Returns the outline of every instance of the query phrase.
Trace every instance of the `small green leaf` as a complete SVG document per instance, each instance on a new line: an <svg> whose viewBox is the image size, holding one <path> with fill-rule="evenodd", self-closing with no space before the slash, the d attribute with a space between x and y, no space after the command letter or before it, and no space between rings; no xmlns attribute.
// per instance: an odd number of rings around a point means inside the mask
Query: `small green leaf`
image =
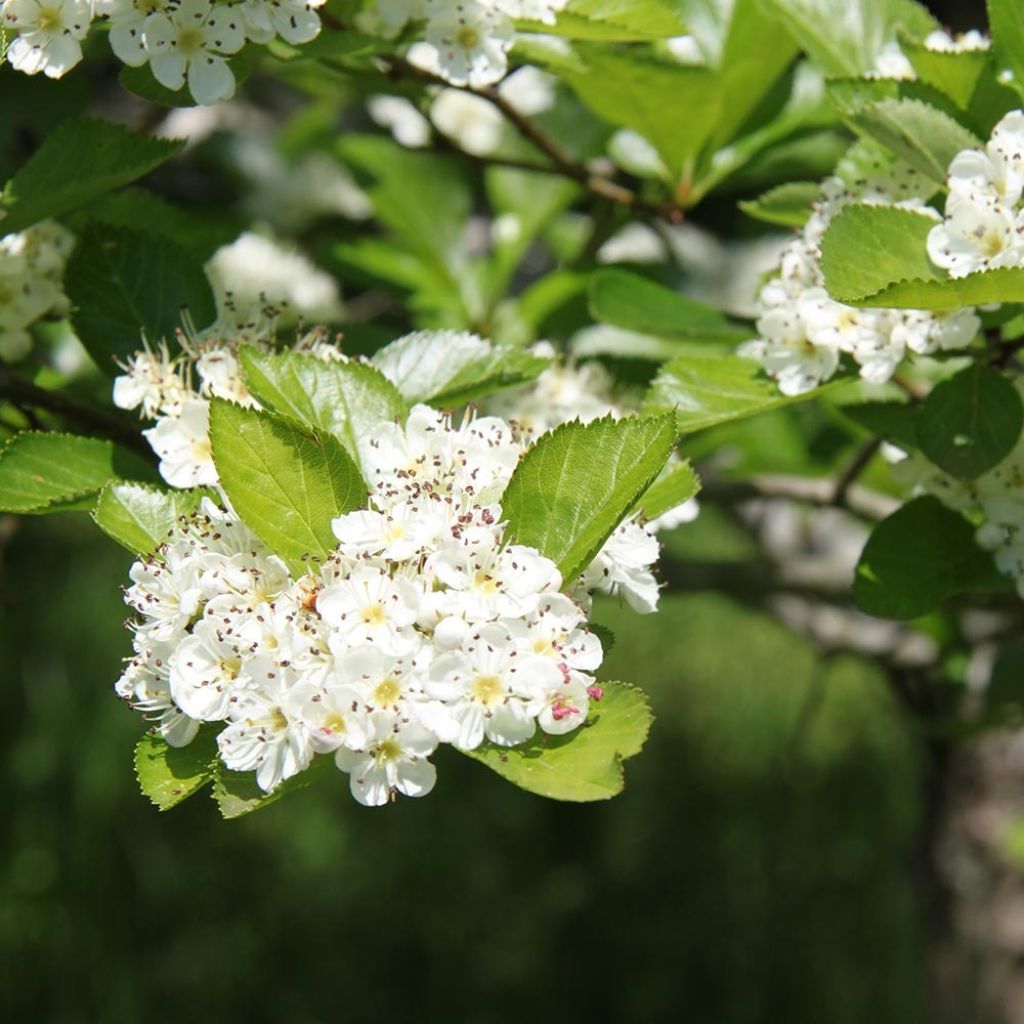
<svg viewBox="0 0 1024 1024"><path fill-rule="evenodd" d="M310 354L293 352L269 353L250 347L242 347L241 358L247 385L254 396L266 407L336 436L344 445L351 456L362 462L360 448L373 438L373 429L382 422L403 419L407 413L406 403L395 387L379 369L367 363L354 360L326 362Z"/></svg>
<svg viewBox="0 0 1024 1024"><path fill-rule="evenodd" d="M859 608L878 617L907 620L919 617L934 609L944 598L966 591L1003 588L1007 583L996 571L990 555L980 549L974 541L974 528L959 514L945 507L937 498L925 495L903 506L875 527L862 553L856 569L854 595Z"/></svg>
<svg viewBox="0 0 1024 1024"><path fill-rule="evenodd" d="M701 481L688 462L673 468L649 487L640 499L639 508L646 520L653 520L695 497L700 489Z"/></svg>
<svg viewBox="0 0 1024 1024"><path fill-rule="evenodd" d="M828 292L837 301L849 303L877 294L894 282L902 282L909 278L942 280L942 274L930 263L926 248L928 235L937 222L928 215L904 208L866 204L850 204L842 209L831 221L821 244L821 264Z"/></svg>
<svg viewBox="0 0 1024 1024"><path fill-rule="evenodd" d="M492 392L524 383L534 378L550 364L549 360L518 349L496 345L468 332L458 331L419 331L399 338L374 354L373 361L409 403L424 402L443 408L453 408Z"/></svg>
<svg viewBox="0 0 1024 1024"><path fill-rule="evenodd" d="M992 36L992 45L998 64L999 69L1008 84L1024 98L1024 8L1018 0L988 0L988 15Z"/></svg>
<svg viewBox="0 0 1024 1024"><path fill-rule="evenodd" d="M256 772L240 772L229 770L220 762L215 765L213 796L224 819L234 819L263 808L290 793L308 786L324 775L327 768L333 765L334 759L330 756L316 757L308 768L283 782L270 793L263 792L256 783Z"/></svg>
<svg viewBox="0 0 1024 1024"><path fill-rule="evenodd" d="M141 460L118 448L111 441L73 435L45 432L23 432L15 435L0 452L0 512L34 514L66 510L73 504L78 508L88 508L92 503L77 504L80 499L90 499L110 481L129 476L148 477L150 473Z"/></svg>
<svg viewBox="0 0 1024 1024"><path fill-rule="evenodd" d="M821 194L821 187L819 183L811 182L787 182L769 190L755 200L740 202L738 207L750 216L767 223L789 227L801 228L810 217L813 203L819 199Z"/></svg>
<svg viewBox="0 0 1024 1024"><path fill-rule="evenodd" d="M973 479L993 468L1013 450L1024 427L1024 405L1017 390L1004 375L980 362L974 362L951 378L937 384L926 398L916 416L916 435L920 449L933 463L959 479Z"/></svg>
<svg viewBox="0 0 1024 1024"><path fill-rule="evenodd" d="M564 580L569 584L589 565L611 533L630 511L664 466L673 447L675 435L671 416L651 417L602 418L585 424L575 421L563 424L540 438L522 457L500 502L508 523L507 533L517 543L532 546L557 564Z"/></svg>
<svg viewBox="0 0 1024 1024"><path fill-rule="evenodd" d="M624 786L622 762L640 752L649 732L652 715L642 692L624 682L601 683L604 695L600 702L591 704L587 723L569 734L554 736L538 732L530 741L517 747L505 748L488 743L466 754L526 791L555 800L585 802L611 798L621 792Z"/></svg>
<svg viewBox="0 0 1024 1024"><path fill-rule="evenodd" d="M735 323L713 308L688 298L656 282L623 270L609 269L597 271L591 279L589 294L590 312L596 320L641 333L659 336L740 341L751 338L751 330Z"/></svg>
<svg viewBox="0 0 1024 1024"><path fill-rule="evenodd" d="M253 532L297 571L305 569L307 557L322 559L337 545L330 525L333 519L366 503L367 490L357 467L340 442L331 435L301 428L277 415L244 408L222 400L213 399L210 412L210 437L214 460L222 486L236 512Z"/></svg>
<svg viewBox="0 0 1024 1024"><path fill-rule="evenodd" d="M811 392L795 396L787 396L781 393L776 382L767 376L756 361L738 356L706 357L687 355L675 359L663 365L647 394L643 410L654 413L674 411L678 430L682 435L793 403L810 399L842 383L836 380Z"/></svg>
<svg viewBox="0 0 1024 1024"><path fill-rule="evenodd" d="M203 496L214 497L213 492L201 490L169 491L132 483L118 483L110 482L103 488L92 517L99 527L112 538L135 554L149 554L164 542L180 517L194 511Z"/></svg>
<svg viewBox="0 0 1024 1024"><path fill-rule="evenodd" d="M76 118L65 121L52 131L27 163L8 181L0 200L0 229L5 233L20 231L46 217L58 217L113 189L142 177L180 150L185 142L132 134L122 126L89 118Z"/></svg>
<svg viewBox="0 0 1024 1024"><path fill-rule="evenodd" d="M143 336L154 342L172 338L182 323L182 313L187 309L195 326L203 329L217 317L213 294L201 263L165 238L97 225L88 230L71 256L65 274L65 288L73 305L72 322L79 337L102 371L117 373L116 360L123 359L139 349Z"/></svg>
<svg viewBox="0 0 1024 1024"><path fill-rule="evenodd" d="M162 811L168 810L194 794L214 779L217 752L216 727L211 724L202 725L192 743L180 748L172 747L160 736L154 732L146 733L136 746L134 758L136 774L142 793Z"/></svg>

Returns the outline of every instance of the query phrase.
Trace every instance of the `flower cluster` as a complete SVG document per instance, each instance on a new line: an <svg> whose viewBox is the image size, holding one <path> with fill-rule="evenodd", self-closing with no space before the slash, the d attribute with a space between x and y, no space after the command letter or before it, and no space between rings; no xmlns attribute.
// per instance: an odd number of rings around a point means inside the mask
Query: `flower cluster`
<svg viewBox="0 0 1024 1024"><path fill-rule="evenodd" d="M69 302L62 289L64 266L74 244L74 236L55 221L44 221L24 231L0 237L0 358L9 361L19 360L27 354L31 346L31 326L44 318L61 317L69 311Z"/></svg>
<svg viewBox="0 0 1024 1024"><path fill-rule="evenodd" d="M239 3L214 3L210 0L4 0L0 12L0 20L6 30L15 34L6 56L12 66L28 74L43 73L52 78L60 78L82 59L81 44L95 18L108 19L110 44L115 56L131 68L149 64L156 81L170 89L179 91L186 82L197 104L209 105L233 96L236 81L227 60L241 50L247 42L266 43L278 37L293 45L309 42L320 33L320 20L317 10L326 0L243 0Z"/></svg>
<svg viewBox="0 0 1024 1024"><path fill-rule="evenodd" d="M796 395L813 389L836 373L843 354L849 355L858 366L862 378L874 384L887 381L908 352L921 355L967 347L975 337L981 324L972 307L947 313L883 308L854 308L835 301L826 292L820 261L820 242L830 221L844 205L854 202L896 205L938 215L923 204L934 188L911 168L897 163L884 173L856 180L852 185L838 175L824 181L821 197L800 236L792 240L781 253L777 275L765 284L759 295L758 339L742 347L743 354L759 359L767 373L776 379L783 394Z"/></svg>
<svg viewBox="0 0 1024 1024"><path fill-rule="evenodd" d="M556 14L565 7L567 0L379 0L373 16L383 30L396 32L409 22L425 22L425 38L413 46L409 54L410 61L456 85L480 87L498 82L505 75L508 65L508 52L514 40L513 19L527 19L545 24L554 24Z"/></svg>
<svg viewBox="0 0 1024 1024"><path fill-rule="evenodd" d="M927 247L930 260L956 278L978 271L1024 265L1024 209L1020 206L1024 185L1024 112L1016 110L1006 114L995 127L985 148L963 150L954 157L947 174L948 193L943 220L929 232Z"/></svg>
<svg viewBox="0 0 1024 1024"><path fill-rule="evenodd" d="M219 758L229 770L255 771L257 784L267 792L310 765L316 755L332 754L358 802L381 806L397 793L418 797L432 790L436 772L428 758L441 742L471 751L487 741L507 748L523 743L538 730L559 735L579 727L602 692L592 676L602 661L601 643L587 628L583 609L563 592L558 568L535 549L507 542L499 500L521 452L502 419L467 417L460 427L427 406L414 406L404 426L386 422L376 431L363 465L370 489L368 508L340 516L331 524L339 543L328 559L297 578L231 513L204 499L196 513L181 520L155 554L134 563L126 599L134 612L134 656L116 687L173 746L191 742L202 723L217 723Z"/></svg>

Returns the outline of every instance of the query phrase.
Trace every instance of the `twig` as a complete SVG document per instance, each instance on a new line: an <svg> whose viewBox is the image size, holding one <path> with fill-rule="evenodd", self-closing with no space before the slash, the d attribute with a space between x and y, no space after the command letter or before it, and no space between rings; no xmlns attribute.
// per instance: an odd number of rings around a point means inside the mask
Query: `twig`
<svg viewBox="0 0 1024 1024"><path fill-rule="evenodd" d="M91 432L107 438L140 455L150 462L155 460L154 453L142 434L114 415L80 402L63 392L44 389L0 367L0 398L9 400L18 406L46 410L76 422Z"/></svg>
<svg viewBox="0 0 1024 1024"><path fill-rule="evenodd" d="M833 506L838 483L830 478L809 478L787 475L765 475L755 476L743 481L729 482L706 480L700 495L706 500L730 504L759 499L786 499L823 507ZM850 482L842 491L840 504L850 511L867 519L878 520L885 518L899 507L900 501Z"/></svg>
<svg viewBox="0 0 1024 1024"><path fill-rule="evenodd" d="M837 506L843 506L846 502L848 492L880 448L882 443L882 438L878 437L870 440L863 445L837 479L834 488L830 504Z"/></svg>

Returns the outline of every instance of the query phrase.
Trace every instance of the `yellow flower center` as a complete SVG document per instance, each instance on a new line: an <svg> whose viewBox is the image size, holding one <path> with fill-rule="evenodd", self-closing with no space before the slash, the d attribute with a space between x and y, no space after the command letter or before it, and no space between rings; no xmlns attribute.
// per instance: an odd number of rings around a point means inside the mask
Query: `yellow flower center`
<svg viewBox="0 0 1024 1024"><path fill-rule="evenodd" d="M50 32L56 32L63 31L63 20L60 8L52 7L43 7L39 8L38 25L39 31Z"/></svg>
<svg viewBox="0 0 1024 1024"><path fill-rule="evenodd" d="M202 51L205 47L205 39L201 29L192 26L181 29L178 36L177 47L179 52L183 55L188 56L192 56Z"/></svg>
<svg viewBox="0 0 1024 1024"><path fill-rule="evenodd" d="M379 683L375 688L373 692L374 702L379 705L390 705L395 703L398 699L400 695L400 688L396 680L389 677Z"/></svg>
<svg viewBox="0 0 1024 1024"><path fill-rule="evenodd" d="M339 713L335 712L326 717L323 724L323 728L336 735L343 734L347 729L346 723L344 719Z"/></svg>
<svg viewBox="0 0 1024 1024"><path fill-rule="evenodd" d="M477 570L474 576L473 583L473 589L480 593L488 596L492 596L498 593L498 586L494 577L482 570Z"/></svg>
<svg viewBox="0 0 1024 1024"><path fill-rule="evenodd" d="M455 33L455 42L458 47L468 51L475 49L480 44L480 36L476 29L470 26L463 26Z"/></svg>
<svg viewBox="0 0 1024 1024"><path fill-rule="evenodd" d="M380 764L385 763L399 759L401 755L401 749L398 744L394 739L387 739L379 744L376 748L374 754L376 761Z"/></svg>
<svg viewBox="0 0 1024 1024"><path fill-rule="evenodd" d="M497 677L488 675L480 675L475 678L471 688L472 697L478 702L486 707L499 703L504 699L504 691L500 681Z"/></svg>
<svg viewBox="0 0 1024 1024"><path fill-rule="evenodd" d="M375 602L363 608L361 618L363 623L370 625L382 625L386 620L385 612L380 602Z"/></svg>

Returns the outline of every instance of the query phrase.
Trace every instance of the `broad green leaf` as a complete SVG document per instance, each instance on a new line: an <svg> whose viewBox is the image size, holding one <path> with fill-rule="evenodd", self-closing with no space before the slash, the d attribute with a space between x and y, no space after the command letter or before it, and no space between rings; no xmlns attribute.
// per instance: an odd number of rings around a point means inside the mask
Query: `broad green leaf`
<svg viewBox="0 0 1024 1024"><path fill-rule="evenodd" d="M970 50L958 52L937 51L926 46L921 42L903 38L900 42L901 49L910 61L921 81L945 93L962 109L967 110L978 86L980 77L988 72L990 56L986 50Z"/></svg>
<svg viewBox="0 0 1024 1024"><path fill-rule="evenodd" d="M521 350L493 344L472 333L461 331L419 331L399 338L374 354L373 362L409 403L424 402L443 408L454 408L466 402L503 388L524 383L534 378L548 366L551 361Z"/></svg>
<svg viewBox="0 0 1024 1024"><path fill-rule="evenodd" d="M528 742L512 748L504 748L488 743L466 754L526 791L555 800L585 802L612 798L624 788L622 761L640 752L649 732L652 715L642 692L624 682L601 683L604 694L602 701L591 704L586 724L566 735L554 736L539 732Z"/></svg>
<svg viewBox="0 0 1024 1024"><path fill-rule="evenodd" d="M663 39L683 34L687 29L679 15L678 6L665 0L574 0L567 9L559 12L554 26L527 20L516 21L520 30L560 36L571 39L625 42Z"/></svg>
<svg viewBox="0 0 1024 1024"><path fill-rule="evenodd" d="M6 233L19 231L46 217L58 217L113 189L142 177L177 152L184 142L136 135L122 126L89 118L76 118L64 122L51 132L29 161L7 182L0 203L0 230Z"/></svg>
<svg viewBox="0 0 1024 1024"><path fill-rule="evenodd" d="M508 523L507 533L516 543L532 546L557 564L564 580L569 584L589 565L606 540L662 470L674 445L675 435L671 416L651 417L602 418L585 424L576 421L565 423L544 435L522 457L500 502Z"/></svg>
<svg viewBox="0 0 1024 1024"><path fill-rule="evenodd" d="M639 501L638 506L646 520L653 520L695 497L701 488L700 479L688 463L684 463L673 468L648 488Z"/></svg>
<svg viewBox="0 0 1024 1024"><path fill-rule="evenodd" d="M334 759L330 756L316 756L308 768L283 782L269 794L258 788L255 772L238 772L230 770L220 763L216 764L213 791L212 795L224 819L234 819L262 808L290 793L306 787L324 775L327 769L333 765Z"/></svg>
<svg viewBox="0 0 1024 1024"><path fill-rule="evenodd" d="M1024 98L1024 8L1018 0L987 0L988 15L992 36L992 45L1002 78Z"/></svg>
<svg viewBox="0 0 1024 1024"><path fill-rule="evenodd" d="M88 230L75 248L65 271L65 289L73 305L72 320L75 331L99 367L107 373L118 373L116 360L123 359L140 348L143 337L153 342L172 338L181 325L183 311L187 310L196 328L208 327L216 317L214 298L201 262L165 238L97 225Z"/></svg>
<svg viewBox="0 0 1024 1024"><path fill-rule="evenodd" d="M910 38L920 38L939 26L923 7L905 0L764 0L766 8L776 15L801 46L823 71L831 75L857 75L874 69L876 60L884 45L894 39L897 26L902 26Z"/></svg>
<svg viewBox="0 0 1024 1024"><path fill-rule="evenodd" d="M334 436L299 427L280 416L241 407L217 398L210 403L210 437L215 465L223 488L234 509L250 529L294 568L301 571L308 558L323 559L337 544L330 525L333 519L366 503L367 489L353 460Z"/></svg>
<svg viewBox="0 0 1024 1024"><path fill-rule="evenodd" d="M245 346L240 352L247 385L252 393L264 406L333 435L342 442L351 456L362 462L361 447L372 439L374 429L382 422L403 419L407 412L406 403L395 387L379 369L367 363L354 360L326 362L310 354L292 352L270 353Z"/></svg>
<svg viewBox="0 0 1024 1024"><path fill-rule="evenodd" d="M168 810L194 794L214 779L217 752L216 729L212 724L203 725L191 743L181 748L172 747L160 736L153 732L145 734L136 745L134 758L136 775L143 794L162 811Z"/></svg>
<svg viewBox="0 0 1024 1024"><path fill-rule="evenodd" d="M1024 427L1024 405L1017 390L1004 375L980 362L974 362L949 379L937 383L920 407L916 417L916 434L920 450L934 463L958 479L973 479L993 468L1013 450Z"/></svg>
<svg viewBox="0 0 1024 1024"><path fill-rule="evenodd" d="M970 274L961 278L942 277L937 270L932 270L931 276L898 281L873 294L857 299L845 299L850 305L937 310L952 310L968 306L979 306L994 303L1024 303L1024 268L999 268Z"/></svg>
<svg viewBox="0 0 1024 1024"><path fill-rule="evenodd" d="M671 411L675 413L678 431L683 434L690 433L723 423L743 418L788 404L811 399L842 382L836 381L802 395L788 396L781 393L776 382L767 376L756 361L739 356L705 357L688 355L674 359L663 366L648 393L644 406L646 412L658 413Z"/></svg>
<svg viewBox="0 0 1024 1024"><path fill-rule="evenodd" d="M103 488L92 517L102 530L134 554L149 554L165 541L179 518L192 512L204 495L213 497L213 492L201 490L163 490L139 484L110 482Z"/></svg>
<svg viewBox="0 0 1024 1024"><path fill-rule="evenodd" d="M771 189L756 199L739 203L739 208L752 217L767 223L796 228L803 227L810 216L812 204L821 196L821 187L819 183L809 182L788 182Z"/></svg>
<svg viewBox="0 0 1024 1024"><path fill-rule="evenodd" d="M643 334L684 338L744 340L751 338L751 330L735 323L713 308L686 297L656 282L624 270L608 269L598 271L592 276L589 291L590 311L594 319Z"/></svg>
<svg viewBox="0 0 1024 1024"><path fill-rule="evenodd" d="M974 528L959 514L947 508L934 496L915 498L877 525L869 537L856 568L854 595L861 610L883 618L912 619L928 613L947 597L963 592L980 589L997 589L1006 585L994 567L990 555L979 548L974 541Z"/></svg>
<svg viewBox="0 0 1024 1024"><path fill-rule="evenodd" d="M946 113L934 106L917 99L885 99L858 106L848 118L855 127L890 148L895 155L940 185L944 185L949 164L959 151L980 146L980 140Z"/></svg>
<svg viewBox="0 0 1024 1024"><path fill-rule="evenodd" d="M654 362L663 362L693 351L697 353L720 349L727 350L734 346L734 342L728 341L724 342L719 338L697 339L670 339L623 329L606 324L595 324L576 333L572 338L572 355L579 360L597 357L607 357Z"/></svg>
<svg viewBox="0 0 1024 1024"><path fill-rule="evenodd" d="M885 401L875 401L842 405L839 412L874 434L907 449L917 448L917 439L915 423L917 407L909 402Z"/></svg>
<svg viewBox="0 0 1024 1024"><path fill-rule="evenodd" d="M74 502L76 508L88 508L93 502L78 503L80 499L91 499L110 481L126 477L146 477L150 475L144 464L134 456L116 447L111 441L73 435L47 432L23 432L15 435L0 451L0 512L32 514L69 510Z"/></svg>
<svg viewBox="0 0 1024 1024"><path fill-rule="evenodd" d="M867 204L850 204L840 210L830 223L821 244L821 265L829 295L838 301L849 303L878 293L894 282L902 282L909 278L923 279L944 277L930 262L926 248L928 235L937 222L931 216L908 209Z"/></svg>

